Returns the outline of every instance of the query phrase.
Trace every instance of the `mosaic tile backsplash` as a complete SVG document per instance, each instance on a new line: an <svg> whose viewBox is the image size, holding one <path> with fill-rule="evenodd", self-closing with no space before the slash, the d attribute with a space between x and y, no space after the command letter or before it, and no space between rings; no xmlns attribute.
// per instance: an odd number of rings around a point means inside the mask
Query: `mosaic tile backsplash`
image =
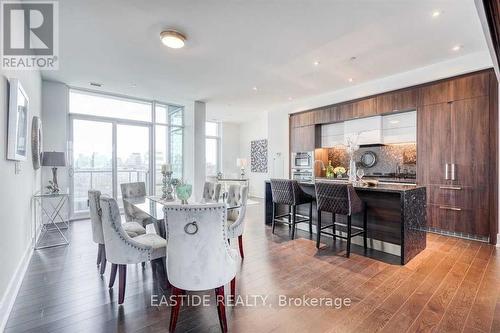
<svg viewBox="0 0 500 333"><path fill-rule="evenodd" d="M355 154L355 159L358 164L358 167L362 167L359 164L361 156L365 151L373 151L377 156L377 162L372 168L364 168L366 174L381 173L396 173L398 165L403 173L412 174L416 174L416 146L415 142L410 144L405 144L389 145L370 147L361 147ZM328 150L328 158L334 167L341 166L345 167L347 170L349 163L349 157L344 148L323 148ZM329 161L324 161L325 165Z"/></svg>

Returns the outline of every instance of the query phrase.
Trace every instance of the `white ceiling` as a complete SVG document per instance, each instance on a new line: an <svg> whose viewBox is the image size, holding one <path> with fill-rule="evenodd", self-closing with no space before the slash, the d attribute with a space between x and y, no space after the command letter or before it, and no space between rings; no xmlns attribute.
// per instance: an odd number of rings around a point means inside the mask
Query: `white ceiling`
<svg viewBox="0 0 500 333"><path fill-rule="evenodd" d="M150 0L146 1L116 0L60 0L60 70L43 72L44 79L61 81L72 86L90 88L89 82L103 83L101 90L170 102L205 100L211 118L232 121L245 121L255 116L255 112L267 110L290 103L289 98L296 100L320 94L471 53L487 50L481 26L472 0L433 1L429 0L262 0L256 1L230 0ZM165 27L174 27L189 36L186 46L178 50L168 49L159 41L159 34ZM450 49L457 44L463 44L463 49L456 53ZM431 14L437 8L443 14L434 19ZM315 60L321 61L319 66L312 65ZM347 82L352 76L354 83Z"/></svg>

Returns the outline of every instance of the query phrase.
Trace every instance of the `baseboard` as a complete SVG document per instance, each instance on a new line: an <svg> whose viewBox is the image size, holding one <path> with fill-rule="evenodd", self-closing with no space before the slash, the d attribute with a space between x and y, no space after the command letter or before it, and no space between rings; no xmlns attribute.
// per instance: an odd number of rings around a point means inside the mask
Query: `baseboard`
<svg viewBox="0 0 500 333"><path fill-rule="evenodd" d="M0 332L4 331L9 317L25 275L33 253L33 248L31 242L27 248L9 283L1 300L0 305Z"/></svg>

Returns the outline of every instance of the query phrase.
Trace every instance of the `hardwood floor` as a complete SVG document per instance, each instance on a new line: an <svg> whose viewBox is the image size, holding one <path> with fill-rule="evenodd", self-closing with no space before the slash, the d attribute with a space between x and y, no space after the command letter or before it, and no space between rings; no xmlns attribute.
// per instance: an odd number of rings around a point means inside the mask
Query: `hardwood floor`
<svg viewBox="0 0 500 333"><path fill-rule="evenodd" d="M245 255L237 277L236 294L244 297L248 295L268 295L268 305L256 307L227 307L228 331L237 332L492 332L500 332L500 257L497 249L487 244L428 234L427 249L405 266L391 264L391 256L383 256L384 262L364 256L362 248L353 245L350 259L344 258L345 242L337 241L333 247L331 238L322 238L323 247L318 251L307 233L299 231L295 240L290 240L287 226L277 226L275 236L263 222L263 204L248 206L246 231L243 239ZM170 290L163 290L149 263L144 269L139 264L128 268L125 302L121 307L117 305L118 286L108 290L107 284L111 268L109 263L103 278L99 274L96 265L97 246L91 241L90 221L77 221L71 225L71 245L35 251L7 325L6 332L167 332L170 315L169 306L151 307L151 294L170 296ZM216 307L213 302L210 307L182 306L176 332L219 332L219 324ZM319 307L296 306L279 307L279 294L291 297L319 297L349 298L352 305L338 309L324 305ZM213 295L213 291L194 293L200 295ZM237 250L238 243L235 239L231 246ZM379 253L374 252L369 255L377 257Z"/></svg>

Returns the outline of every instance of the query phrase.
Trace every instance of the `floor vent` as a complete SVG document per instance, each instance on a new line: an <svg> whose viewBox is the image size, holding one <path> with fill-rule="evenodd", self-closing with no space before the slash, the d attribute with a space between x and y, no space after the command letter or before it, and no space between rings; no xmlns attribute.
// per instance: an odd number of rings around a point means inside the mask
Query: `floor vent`
<svg viewBox="0 0 500 333"><path fill-rule="evenodd" d="M481 236L464 233L449 231L436 228L432 227L428 227L424 229L428 232L429 232L442 235L451 236L464 239L478 241L482 242L489 243L489 237L485 236Z"/></svg>

